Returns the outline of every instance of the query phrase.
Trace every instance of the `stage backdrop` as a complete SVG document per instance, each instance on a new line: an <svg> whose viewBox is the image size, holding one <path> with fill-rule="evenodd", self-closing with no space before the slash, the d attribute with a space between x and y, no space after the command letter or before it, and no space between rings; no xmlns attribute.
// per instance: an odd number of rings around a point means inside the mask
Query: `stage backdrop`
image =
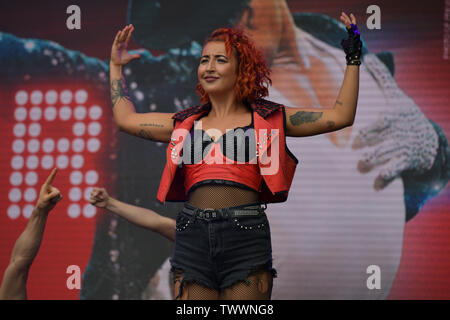
<svg viewBox="0 0 450 320"><path fill-rule="evenodd" d="M141 54L141 58L124 67L124 75L137 112L175 112L200 102L195 93L196 75L203 40L216 26L243 25L271 65L273 82L268 99L292 107L330 108L334 105L345 71L345 56L339 46L340 40L346 36L344 26L338 22L341 11L355 13L364 44L357 115L353 126L333 133L301 138L287 137L287 145L299 162L287 203L269 204L267 212L271 226L274 267L279 271L273 290L273 299L450 299L450 191L447 185L450 169L448 139L450 132L450 64L448 58L450 31L450 1L430 1L425 7L422 1L378 1L376 6L356 0L330 1L234 0L221 9L218 1L77 1L77 8L70 8L71 1L16 1L3 2L0 14L0 64L1 138L0 273L6 269L14 243L26 225L46 176L55 165L60 169L54 183L65 197L50 214L41 248L28 276L29 299L171 299L169 265L173 244L162 237L88 204L91 187L105 187L111 195L125 202L152 209L173 219L183 204L175 203L159 204L156 195L165 159L166 144L148 141L119 132L114 123L109 95L109 55L114 34L130 22L137 28L129 48ZM69 266L78 267L83 277L81 289L68 286ZM366 132L371 144L363 148L352 148L355 138ZM369 172L358 169L359 160L371 158L375 165ZM387 176L388 183L379 191L373 187L379 175Z"/></svg>

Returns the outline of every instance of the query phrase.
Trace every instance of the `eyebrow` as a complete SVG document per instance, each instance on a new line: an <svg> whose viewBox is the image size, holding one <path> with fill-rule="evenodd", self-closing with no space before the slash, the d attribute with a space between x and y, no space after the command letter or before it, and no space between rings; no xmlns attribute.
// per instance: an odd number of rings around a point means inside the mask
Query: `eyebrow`
<svg viewBox="0 0 450 320"><path fill-rule="evenodd" d="M228 57L223 55L222 55L218 54L220 55L215 55L216 59L218 57L223 57L227 59L228 59ZM200 58L209 57L209 55L208 55L204 55Z"/></svg>

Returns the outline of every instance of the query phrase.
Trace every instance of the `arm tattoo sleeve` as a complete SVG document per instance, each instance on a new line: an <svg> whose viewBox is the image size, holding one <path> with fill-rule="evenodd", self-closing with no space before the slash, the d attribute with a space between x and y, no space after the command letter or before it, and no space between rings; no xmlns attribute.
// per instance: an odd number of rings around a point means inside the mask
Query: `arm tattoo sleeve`
<svg viewBox="0 0 450 320"><path fill-rule="evenodd" d="M293 125L301 125L301 124L314 122L321 118L323 113L324 112L310 112L300 111L290 116L290 120Z"/></svg>
<svg viewBox="0 0 450 320"><path fill-rule="evenodd" d="M127 100L131 101L128 91L126 87L125 81L122 77L121 79L113 79L111 82L111 96L112 106L114 107L119 100L123 98L127 99Z"/></svg>

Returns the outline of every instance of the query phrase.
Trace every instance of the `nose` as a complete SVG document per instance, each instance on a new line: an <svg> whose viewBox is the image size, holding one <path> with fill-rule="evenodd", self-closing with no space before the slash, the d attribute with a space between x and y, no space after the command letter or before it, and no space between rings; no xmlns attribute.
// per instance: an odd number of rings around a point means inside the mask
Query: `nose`
<svg viewBox="0 0 450 320"><path fill-rule="evenodd" d="M214 71L215 69L215 65L213 59L212 59L208 62L206 71L209 72Z"/></svg>

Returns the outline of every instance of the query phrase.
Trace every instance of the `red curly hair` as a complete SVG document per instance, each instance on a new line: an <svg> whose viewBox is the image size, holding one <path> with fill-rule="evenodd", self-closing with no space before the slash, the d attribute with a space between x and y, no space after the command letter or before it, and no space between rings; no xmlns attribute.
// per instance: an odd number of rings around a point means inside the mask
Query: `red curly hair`
<svg viewBox="0 0 450 320"><path fill-rule="evenodd" d="M253 42L240 30L229 28L221 28L213 31L209 38L205 41L204 45L213 41L224 41L226 50L228 56L231 56L233 48L236 50L238 61L238 74L234 90L237 100L242 101L250 102L268 95L268 88L272 83L270 77L270 70L267 66L266 62L261 52L257 50ZM209 102L209 97L199 82L196 87L197 94L201 97L201 103Z"/></svg>

